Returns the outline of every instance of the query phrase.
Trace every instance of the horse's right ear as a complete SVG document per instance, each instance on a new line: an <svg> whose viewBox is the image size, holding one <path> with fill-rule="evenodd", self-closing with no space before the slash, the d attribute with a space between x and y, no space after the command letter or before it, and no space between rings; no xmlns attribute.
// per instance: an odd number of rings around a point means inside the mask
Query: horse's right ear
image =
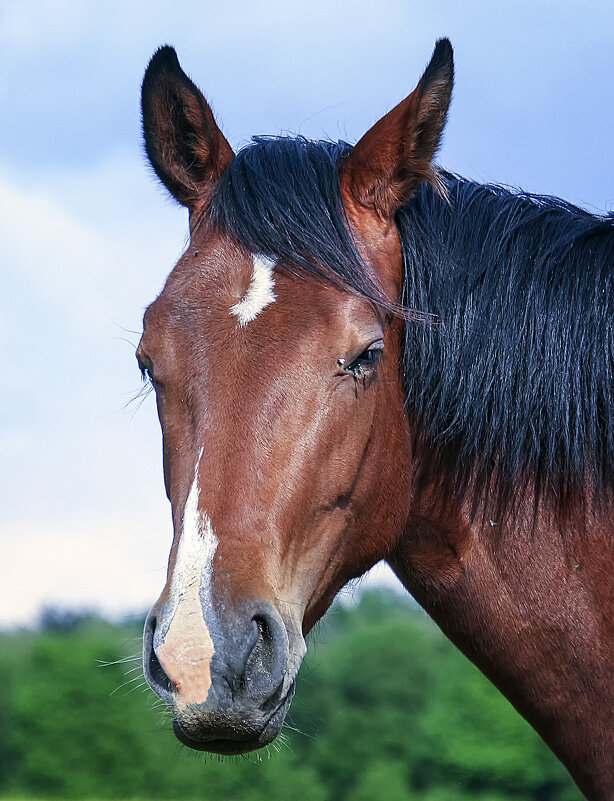
<svg viewBox="0 0 614 801"><path fill-rule="evenodd" d="M210 108L201 92L181 69L175 50L165 45L155 53L147 67L142 86L142 117L145 146L148 157L157 175L172 195L194 215L198 213L207 202L216 183L233 158L233 152L216 123Z"/></svg>
<svg viewBox="0 0 614 801"><path fill-rule="evenodd" d="M417 87L410 95L376 123L355 146L342 171L341 181L347 203L374 210L383 220L392 220L399 207L409 199L421 182L426 182L443 192L440 178L432 163L445 123L453 85L453 56L451 44L447 39L441 39L437 43L430 62Z"/></svg>

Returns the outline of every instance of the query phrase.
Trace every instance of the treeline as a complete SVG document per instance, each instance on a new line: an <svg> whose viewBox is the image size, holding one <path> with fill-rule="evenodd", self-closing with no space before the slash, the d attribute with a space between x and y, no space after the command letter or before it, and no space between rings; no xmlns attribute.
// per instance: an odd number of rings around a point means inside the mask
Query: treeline
<svg viewBox="0 0 614 801"><path fill-rule="evenodd" d="M169 717L144 685L139 665L140 625L118 627L97 619L48 614L40 631L0 634L0 797L83 799L152 799L214 801L497 801L579 801L580 796L566 772L517 713L411 603L381 592L364 592L356 607L335 606L313 636L283 738L267 751L241 758L221 759L197 753L181 746L172 735Z"/></svg>

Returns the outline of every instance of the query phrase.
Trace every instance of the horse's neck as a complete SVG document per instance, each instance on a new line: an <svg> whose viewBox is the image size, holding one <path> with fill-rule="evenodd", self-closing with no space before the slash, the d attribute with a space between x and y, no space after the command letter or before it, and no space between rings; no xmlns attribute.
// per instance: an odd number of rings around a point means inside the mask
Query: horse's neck
<svg viewBox="0 0 614 801"><path fill-rule="evenodd" d="M542 517L535 526L532 510L511 524L493 521L470 523L466 515L420 508L414 513L390 563L408 589L444 632L499 688L536 729L565 764L588 799L614 799L614 611L614 509L582 525L569 524L562 530Z"/></svg>

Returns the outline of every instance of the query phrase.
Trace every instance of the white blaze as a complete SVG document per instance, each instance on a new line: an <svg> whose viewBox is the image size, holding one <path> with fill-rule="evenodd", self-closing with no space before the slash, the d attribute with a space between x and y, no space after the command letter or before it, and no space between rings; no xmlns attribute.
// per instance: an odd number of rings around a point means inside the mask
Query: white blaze
<svg viewBox="0 0 614 801"><path fill-rule="evenodd" d="M178 601L196 584L206 592L209 605L211 605L211 582L213 567L213 558L219 541L213 531L211 521L206 513L199 511L200 488L198 484L199 468L204 448L201 448L196 465L194 479L184 509L182 531L178 547L171 585L171 596Z"/></svg>
<svg viewBox="0 0 614 801"><path fill-rule="evenodd" d="M266 306L275 301L273 271L275 263L272 259L258 254L253 254L253 269L250 284L244 297L230 308L230 312L238 318L240 326L244 326L251 321L255 319Z"/></svg>
<svg viewBox="0 0 614 801"><path fill-rule="evenodd" d="M205 619L204 610L212 610L211 584L213 569L213 561L218 542L207 514L199 510L199 468L203 450L201 449L196 465L194 479L184 509L182 529L171 579L170 596L170 622L165 634L156 645L156 653L164 670L177 688L177 704L181 706L202 703L206 700L211 683L210 664L214 651L214 645Z"/></svg>

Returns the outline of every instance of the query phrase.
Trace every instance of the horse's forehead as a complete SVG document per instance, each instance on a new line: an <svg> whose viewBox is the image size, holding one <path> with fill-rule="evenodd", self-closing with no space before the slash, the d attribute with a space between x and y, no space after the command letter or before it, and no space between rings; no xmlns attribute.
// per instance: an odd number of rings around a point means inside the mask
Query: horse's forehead
<svg viewBox="0 0 614 801"><path fill-rule="evenodd" d="M341 297L348 295L327 282L306 276L298 277L290 270L279 266L275 257L232 247L226 251L220 244L206 249L190 248L179 261L169 276L161 293L146 311L145 322L163 328L171 324L175 329L183 318L188 326L194 324L194 317L200 317L205 325L212 324L250 329L250 333L257 327L252 324L267 310L266 321L272 323L276 317L269 307L280 312L286 326L298 318L312 317L315 312L333 317L341 304ZM290 307L294 313L289 321L287 313Z"/></svg>
<svg viewBox="0 0 614 801"><path fill-rule="evenodd" d="M185 364L197 357L199 363L212 362L222 349L227 360L236 349L243 360L250 353L270 352L273 345L276 358L286 358L288 350L293 354L307 338L311 344L321 341L340 343L348 338L348 330L372 322L373 312L367 301L327 281L306 275L298 275L268 255L248 250L220 238L196 243L188 248L170 275L161 294L146 312L145 325L149 332L145 342L164 359L173 354Z"/></svg>
<svg viewBox="0 0 614 801"><path fill-rule="evenodd" d="M171 303L184 301L201 305L203 297L209 297L234 291L246 284L253 269L253 254L248 251L216 237L211 241L189 247L174 267L167 280L161 296L166 296Z"/></svg>
<svg viewBox="0 0 614 801"><path fill-rule="evenodd" d="M171 323L175 328L184 318L188 324L193 324L193 316L201 316L204 322L220 313L230 315L230 307L243 297L248 288L254 268L254 255L246 251L242 252L232 247L225 249L217 243L213 246L202 248L192 246L186 250L169 275L160 294L145 312L145 325L165 328Z"/></svg>

